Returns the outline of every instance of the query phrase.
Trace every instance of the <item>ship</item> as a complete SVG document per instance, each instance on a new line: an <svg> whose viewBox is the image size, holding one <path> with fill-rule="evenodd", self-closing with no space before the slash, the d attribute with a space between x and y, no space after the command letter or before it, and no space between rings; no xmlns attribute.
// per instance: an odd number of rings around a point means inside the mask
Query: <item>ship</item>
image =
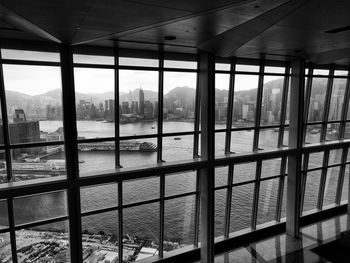
<svg viewBox="0 0 350 263"><path fill-rule="evenodd" d="M157 151L157 147L154 143L150 142L127 141L120 141L119 146L119 150L122 151L130 151L149 152L153 152ZM98 151L114 151L115 149L115 144L111 142L98 142L96 143L87 143L79 144L78 146L78 150L83 152Z"/></svg>

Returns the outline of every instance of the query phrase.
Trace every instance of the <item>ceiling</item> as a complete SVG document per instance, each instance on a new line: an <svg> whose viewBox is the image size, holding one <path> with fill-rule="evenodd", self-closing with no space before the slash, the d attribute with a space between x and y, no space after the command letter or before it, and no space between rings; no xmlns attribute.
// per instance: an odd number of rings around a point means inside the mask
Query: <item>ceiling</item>
<svg viewBox="0 0 350 263"><path fill-rule="evenodd" d="M265 57L281 60L291 57L302 57L309 61L320 64L350 64L350 30L333 33L327 33L326 31L339 28L350 29L350 1L346 0L218 0L116 0L2 0L0 6L0 38L7 39L37 40L78 45L111 46L117 45L121 47L156 50L162 48L167 51L194 53L202 51L212 52L223 57L235 56L253 58Z"/></svg>

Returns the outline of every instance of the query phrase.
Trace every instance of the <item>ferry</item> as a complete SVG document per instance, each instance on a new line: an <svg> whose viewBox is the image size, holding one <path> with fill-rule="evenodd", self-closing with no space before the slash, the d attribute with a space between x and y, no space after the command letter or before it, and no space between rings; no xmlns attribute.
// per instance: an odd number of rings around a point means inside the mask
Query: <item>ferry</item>
<svg viewBox="0 0 350 263"><path fill-rule="evenodd" d="M120 143L119 147L120 151L132 151L149 152L153 152L157 151L157 146L153 143L149 142L127 141L120 141ZM98 151L114 151L115 147L114 143L104 142L99 142L97 143L89 143L79 144L78 146L78 150L83 152Z"/></svg>

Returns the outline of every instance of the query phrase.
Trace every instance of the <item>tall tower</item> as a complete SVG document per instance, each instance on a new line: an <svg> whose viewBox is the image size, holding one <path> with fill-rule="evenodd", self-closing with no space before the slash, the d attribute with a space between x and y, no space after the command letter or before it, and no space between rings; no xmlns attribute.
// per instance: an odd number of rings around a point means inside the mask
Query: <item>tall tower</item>
<svg viewBox="0 0 350 263"><path fill-rule="evenodd" d="M141 90L141 86L140 84L139 97L139 113L140 115L144 115L144 106L145 108L144 99L144 93L142 89Z"/></svg>

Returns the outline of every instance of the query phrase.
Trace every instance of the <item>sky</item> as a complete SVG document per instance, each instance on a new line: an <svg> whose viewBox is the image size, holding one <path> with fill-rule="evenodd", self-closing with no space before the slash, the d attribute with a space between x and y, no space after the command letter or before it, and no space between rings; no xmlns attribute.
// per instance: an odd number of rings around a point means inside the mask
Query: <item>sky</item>
<svg viewBox="0 0 350 263"><path fill-rule="evenodd" d="M30 95L37 95L45 93L52 90L61 88L61 76L60 67L56 66L36 66L4 64L3 68L4 72L5 89L19 92ZM75 91L82 93L102 93L114 90L114 69L108 69L74 68L75 80ZM128 92L141 87L146 90L158 91L158 71L128 70L120 70L119 81L119 88L121 92ZM185 72L164 72L164 94L176 87L186 87L196 88L196 74ZM52 53L48 56L43 52L32 52L22 51L2 50L2 58L24 59L54 61L58 61L59 58ZM247 75L236 75L235 90L245 90L257 87L257 76ZM217 89L228 89L229 81L229 74L216 74L215 84ZM94 56L87 59L82 56L74 56L75 62L87 62L92 63L97 61L100 63L109 64L113 63L113 59L104 59ZM132 60L125 59L120 61L125 65L131 65L136 63L139 65L150 65L154 66L155 60L148 61L144 59ZM173 67L185 65L193 68L193 63L180 63L168 62L168 65ZM281 77L268 77L266 81L279 78Z"/></svg>

